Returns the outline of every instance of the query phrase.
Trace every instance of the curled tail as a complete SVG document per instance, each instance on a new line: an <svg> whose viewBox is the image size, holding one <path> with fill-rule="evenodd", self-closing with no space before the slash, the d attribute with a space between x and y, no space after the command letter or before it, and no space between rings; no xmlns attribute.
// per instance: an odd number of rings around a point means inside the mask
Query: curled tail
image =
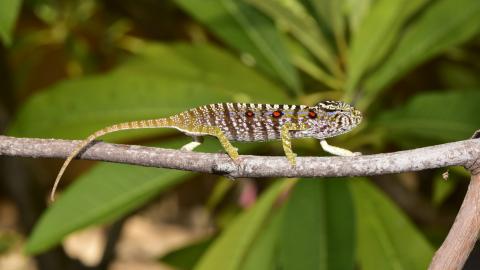
<svg viewBox="0 0 480 270"><path fill-rule="evenodd" d="M61 178L70 163L83 149L96 139L108 133L124 130L136 129L149 128L154 128L171 127L172 123L171 118L160 118L158 119L146 120L127 122L110 126L97 131L89 136L84 140L78 144L76 148L73 151L67 158L63 164L55 180L50 196L50 200L54 201L55 197L55 193Z"/></svg>

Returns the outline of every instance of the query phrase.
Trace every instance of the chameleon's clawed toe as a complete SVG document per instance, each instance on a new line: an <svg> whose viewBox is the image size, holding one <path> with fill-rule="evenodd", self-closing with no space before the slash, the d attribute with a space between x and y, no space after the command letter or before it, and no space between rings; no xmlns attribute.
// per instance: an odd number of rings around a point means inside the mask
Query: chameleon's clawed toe
<svg viewBox="0 0 480 270"><path fill-rule="evenodd" d="M235 158L237 159L232 159L235 164L237 165L241 165L242 163L241 159L239 158Z"/></svg>

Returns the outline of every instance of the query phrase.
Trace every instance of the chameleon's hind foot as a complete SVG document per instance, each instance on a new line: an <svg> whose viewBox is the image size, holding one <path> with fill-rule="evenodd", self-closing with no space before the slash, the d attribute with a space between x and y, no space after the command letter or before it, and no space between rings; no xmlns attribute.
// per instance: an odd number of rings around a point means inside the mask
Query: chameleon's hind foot
<svg viewBox="0 0 480 270"><path fill-rule="evenodd" d="M326 140L322 140L321 139L320 144L323 150L334 155L341 156L358 156L363 154L360 152L353 152L347 149L342 148L334 146L328 144Z"/></svg>
<svg viewBox="0 0 480 270"><path fill-rule="evenodd" d="M183 151L191 152L192 151L196 148L201 145L201 142L192 141L192 142L186 144L182 146L180 150Z"/></svg>
<svg viewBox="0 0 480 270"><path fill-rule="evenodd" d="M185 151L191 152L192 151L203 143L203 137L199 136L192 136L193 141L182 146L180 150Z"/></svg>

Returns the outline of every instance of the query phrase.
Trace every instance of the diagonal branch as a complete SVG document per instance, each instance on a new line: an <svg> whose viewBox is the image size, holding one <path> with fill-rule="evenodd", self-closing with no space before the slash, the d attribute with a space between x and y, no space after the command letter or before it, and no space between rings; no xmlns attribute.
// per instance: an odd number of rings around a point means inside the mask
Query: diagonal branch
<svg viewBox="0 0 480 270"><path fill-rule="evenodd" d="M462 269L462 268L477 240L480 229L480 174L472 176L465 198L457 215L455 221L441 247L437 250L429 268L429 270Z"/></svg>
<svg viewBox="0 0 480 270"><path fill-rule="evenodd" d="M233 163L227 155L223 154L201 153L141 146L114 144L99 142L89 147L79 155L80 159L98 160L146 166L185 170L199 172L220 174L235 178L242 177L320 177L343 176L359 176L374 175L424 170L448 166L460 165L465 166L480 156L480 139L471 139L456 142L398 152L350 157L297 157L297 167L291 167L286 158L281 156L241 156L239 165ZM66 158L69 154L80 141L75 141L48 139L19 138L0 136L0 155L41 158Z"/></svg>
<svg viewBox="0 0 480 270"><path fill-rule="evenodd" d="M464 165L472 174L468 189L463 202L452 226L446 238L439 249L436 251L428 270L458 269L462 269L472 250L479 236L480 230L480 155L476 155ZM472 139L480 138L480 129L473 134Z"/></svg>

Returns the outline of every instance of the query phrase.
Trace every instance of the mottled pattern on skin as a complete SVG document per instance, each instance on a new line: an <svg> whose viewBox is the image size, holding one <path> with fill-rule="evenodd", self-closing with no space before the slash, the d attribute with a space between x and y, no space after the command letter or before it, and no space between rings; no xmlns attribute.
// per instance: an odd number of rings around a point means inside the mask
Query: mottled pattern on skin
<svg viewBox="0 0 480 270"><path fill-rule="evenodd" d="M192 150L201 143L198 137L208 135L217 137L225 150L232 159L237 162L239 157L237 149L229 141L245 141L250 142L274 140L281 139L285 154L292 165L296 164L295 155L291 148L291 138L314 138L322 140L322 146L326 151L339 155L349 155L356 154L347 150L328 145L323 139L340 135L349 131L360 123L362 116L360 112L348 104L340 101L323 101L313 106L299 105L271 104L239 103L220 103L201 106L164 118L127 122L113 125L97 131L82 141L72 153L68 156L58 174L51 195L52 200L60 179L68 165L85 147L97 138L108 133L124 130L147 128L174 128L195 138L194 144L189 144L181 148L187 150Z"/></svg>
<svg viewBox="0 0 480 270"><path fill-rule="evenodd" d="M170 117L171 126L178 129L187 134L192 135L208 135L208 133L202 131L202 127L219 127L221 130L230 141L245 141L249 142L275 140L281 139L281 127L287 123L300 124L306 125L307 129L298 131L291 131L291 138L303 138L310 137L320 139L336 136L349 131L361 121L361 113L346 103L335 101L325 101L314 106L296 105L263 104L243 103L222 103L206 105L191 109L174 116ZM274 111L282 113L278 118L273 116ZM315 117L311 114L313 112Z"/></svg>

